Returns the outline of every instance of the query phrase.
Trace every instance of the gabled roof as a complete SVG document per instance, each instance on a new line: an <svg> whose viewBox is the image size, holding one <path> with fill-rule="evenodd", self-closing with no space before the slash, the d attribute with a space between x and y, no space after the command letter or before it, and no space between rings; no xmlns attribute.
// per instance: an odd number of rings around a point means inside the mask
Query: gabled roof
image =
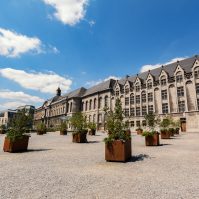
<svg viewBox="0 0 199 199"><path fill-rule="evenodd" d="M98 92L100 92L113 88L114 84L115 84L116 80L110 79L106 81L101 83L86 90L86 91L83 96L84 97L89 95L94 94Z"/></svg>
<svg viewBox="0 0 199 199"><path fill-rule="evenodd" d="M86 88L82 87L80 88L75 90L71 92L64 95L63 97L67 97L68 99L73 98L75 98L82 97L86 91Z"/></svg>

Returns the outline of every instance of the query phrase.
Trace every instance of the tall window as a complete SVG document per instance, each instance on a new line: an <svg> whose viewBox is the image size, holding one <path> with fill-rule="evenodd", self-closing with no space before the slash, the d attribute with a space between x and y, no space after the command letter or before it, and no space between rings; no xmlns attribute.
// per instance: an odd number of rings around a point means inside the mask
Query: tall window
<svg viewBox="0 0 199 199"><path fill-rule="evenodd" d="M149 114L154 112L153 109L153 105L149 105L148 108L148 112Z"/></svg>
<svg viewBox="0 0 199 199"><path fill-rule="evenodd" d="M124 109L124 113L125 117L129 117L129 109Z"/></svg>
<svg viewBox="0 0 199 199"><path fill-rule="evenodd" d="M198 111L199 109L199 99L197 99Z"/></svg>
<svg viewBox="0 0 199 199"><path fill-rule="evenodd" d="M126 97L125 100L125 105L128 106L129 104L129 97Z"/></svg>
<svg viewBox="0 0 199 199"><path fill-rule="evenodd" d="M196 67L194 71L194 75L197 80L199 77L199 67Z"/></svg>
<svg viewBox="0 0 199 199"><path fill-rule="evenodd" d="M72 112L72 101L70 104L70 112Z"/></svg>
<svg viewBox="0 0 199 199"><path fill-rule="evenodd" d="M140 102L140 95L136 95L136 104L139 104Z"/></svg>
<svg viewBox="0 0 199 199"><path fill-rule="evenodd" d="M88 101L86 101L85 110L86 112L88 109Z"/></svg>
<svg viewBox="0 0 199 199"><path fill-rule="evenodd" d="M183 97L184 95L184 90L183 85L182 87L178 87L177 90L177 96L179 97Z"/></svg>
<svg viewBox="0 0 199 199"><path fill-rule="evenodd" d="M89 106L89 110L93 109L92 108L92 100L90 100Z"/></svg>
<svg viewBox="0 0 199 199"><path fill-rule="evenodd" d="M176 81L177 83L181 83L183 81L183 77L181 72L178 72L176 75Z"/></svg>
<svg viewBox="0 0 199 199"><path fill-rule="evenodd" d="M99 114L98 116L98 120L101 124L102 120L102 114Z"/></svg>
<svg viewBox="0 0 199 199"><path fill-rule="evenodd" d="M98 108L100 108L98 109L102 108L102 97L100 97L99 100Z"/></svg>
<svg viewBox="0 0 199 199"><path fill-rule="evenodd" d="M108 107L108 96L105 96L105 100L104 98L105 102L104 100L104 106L107 107Z"/></svg>
<svg viewBox="0 0 199 199"><path fill-rule="evenodd" d="M89 115L89 122L91 122L91 117L93 116Z"/></svg>
<svg viewBox="0 0 199 199"><path fill-rule="evenodd" d="M96 115L94 113L93 117L93 121L95 124L96 120Z"/></svg>
<svg viewBox="0 0 199 199"><path fill-rule="evenodd" d="M162 106L162 112L163 114L167 114L169 112L168 109L168 103L163 103Z"/></svg>
<svg viewBox="0 0 199 199"><path fill-rule="evenodd" d="M147 113L147 107L146 106L142 106L142 116L145 116Z"/></svg>
<svg viewBox="0 0 199 199"><path fill-rule="evenodd" d="M142 92L142 102L145 103L146 101L146 92L144 92L146 91Z"/></svg>
<svg viewBox="0 0 199 199"><path fill-rule="evenodd" d="M161 82L161 86L165 86L166 84L166 78L167 77L163 76L161 78L160 84Z"/></svg>
<svg viewBox="0 0 199 199"><path fill-rule="evenodd" d="M196 86L196 94L199 95L199 83L197 83Z"/></svg>
<svg viewBox="0 0 199 199"><path fill-rule="evenodd" d="M130 103L131 105L134 104L134 94L131 94L130 97Z"/></svg>
<svg viewBox="0 0 199 199"><path fill-rule="evenodd" d="M184 112L185 110L185 101L179 101L178 104L179 112Z"/></svg>
<svg viewBox="0 0 199 199"><path fill-rule="evenodd" d="M129 92L129 86L127 86L129 85L125 86L125 94L127 95Z"/></svg>
<svg viewBox="0 0 199 199"><path fill-rule="evenodd" d="M94 100L93 109L96 109L96 100L97 102L96 97Z"/></svg>
<svg viewBox="0 0 199 199"><path fill-rule="evenodd" d="M148 93L148 102L152 102L153 100L153 93Z"/></svg>
<svg viewBox="0 0 199 199"><path fill-rule="evenodd" d="M119 96L119 90L116 90L115 94L116 92L116 96Z"/></svg>
<svg viewBox="0 0 199 199"><path fill-rule="evenodd" d="M136 126L139 127L140 127L140 121L136 121Z"/></svg>
<svg viewBox="0 0 199 199"><path fill-rule="evenodd" d="M140 116L141 112L140 114L140 107L136 107L136 116Z"/></svg>
<svg viewBox="0 0 199 199"><path fill-rule="evenodd" d="M140 91L140 87L139 83L136 83L135 87L137 88L135 89L137 93L138 92Z"/></svg>
<svg viewBox="0 0 199 199"><path fill-rule="evenodd" d="M134 108L130 108L130 115L131 117L135 116L135 109Z"/></svg>
<svg viewBox="0 0 199 199"><path fill-rule="evenodd" d="M134 127L135 126L135 122L133 121L131 121L130 124L131 127Z"/></svg>
<svg viewBox="0 0 199 199"><path fill-rule="evenodd" d="M167 100L167 90L162 90L161 92L162 100Z"/></svg>
<svg viewBox="0 0 199 199"><path fill-rule="evenodd" d="M148 80L147 84L147 88L150 89L152 89L152 85L153 87L152 82L151 80Z"/></svg>

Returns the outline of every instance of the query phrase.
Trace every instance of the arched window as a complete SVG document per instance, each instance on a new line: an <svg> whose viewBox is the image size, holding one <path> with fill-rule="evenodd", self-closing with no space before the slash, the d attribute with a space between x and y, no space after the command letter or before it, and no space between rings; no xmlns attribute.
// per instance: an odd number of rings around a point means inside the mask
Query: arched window
<svg viewBox="0 0 199 199"><path fill-rule="evenodd" d="M107 107L108 107L108 96L105 96L104 102L104 106Z"/></svg>
<svg viewBox="0 0 199 199"><path fill-rule="evenodd" d="M196 79L199 79L199 67L196 67L194 70L194 75Z"/></svg>
<svg viewBox="0 0 199 199"><path fill-rule="evenodd" d="M93 109L96 109L96 97L94 100Z"/></svg>
<svg viewBox="0 0 199 199"><path fill-rule="evenodd" d="M152 80L148 80L147 83L147 89L152 89L153 83L152 85Z"/></svg>
<svg viewBox="0 0 199 199"><path fill-rule="evenodd" d="M176 77L176 81L177 83L181 83L183 80L182 72L177 72Z"/></svg>
<svg viewBox="0 0 199 199"><path fill-rule="evenodd" d="M164 74L162 77L161 75L160 82L161 86L165 86L167 82L166 81L166 76Z"/></svg>
<svg viewBox="0 0 199 199"><path fill-rule="evenodd" d="M142 102L145 103L146 101L146 92L144 90L141 95Z"/></svg>
<svg viewBox="0 0 199 199"><path fill-rule="evenodd" d="M86 101L85 110L86 112L88 109L88 101Z"/></svg>
<svg viewBox="0 0 199 199"><path fill-rule="evenodd" d="M92 100L90 100L89 106L89 110L93 109L92 108Z"/></svg>
<svg viewBox="0 0 199 199"><path fill-rule="evenodd" d="M91 117L93 116L89 115L89 122L91 122Z"/></svg>
<svg viewBox="0 0 199 199"><path fill-rule="evenodd" d="M135 103L134 94L131 94L130 97L130 104L133 105Z"/></svg>
<svg viewBox="0 0 199 199"><path fill-rule="evenodd" d="M70 104L70 112L72 112L72 101Z"/></svg>
<svg viewBox="0 0 199 199"><path fill-rule="evenodd" d="M116 96L119 96L119 90L117 88L115 92Z"/></svg>
<svg viewBox="0 0 199 199"><path fill-rule="evenodd" d="M98 108L102 108L102 97L100 97L99 99L99 103L98 106L99 104Z"/></svg>

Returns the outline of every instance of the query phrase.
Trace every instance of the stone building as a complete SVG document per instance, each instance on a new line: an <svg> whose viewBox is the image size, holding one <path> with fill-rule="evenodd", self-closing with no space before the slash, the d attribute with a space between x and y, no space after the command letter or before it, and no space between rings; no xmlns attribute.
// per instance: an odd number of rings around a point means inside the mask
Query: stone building
<svg viewBox="0 0 199 199"><path fill-rule="evenodd" d="M120 98L122 102L122 106L125 114L125 120L134 131L139 126L147 125L144 119L145 113L153 112L162 118L170 114L175 120L179 119L181 122L182 131L198 131L199 125L199 56L195 56L190 58L167 65L145 72L138 74L135 76L127 76L120 80L115 80L111 79L105 82L99 84L89 89L81 88L65 95L61 95L61 90L57 89L57 95L44 103L42 107L38 108L35 113L35 123L43 121L49 126L54 126L59 125L61 120L69 118L74 113L81 110L86 116L88 121L96 122L99 129L104 129L105 125L105 116L104 107L114 108L116 98Z"/></svg>

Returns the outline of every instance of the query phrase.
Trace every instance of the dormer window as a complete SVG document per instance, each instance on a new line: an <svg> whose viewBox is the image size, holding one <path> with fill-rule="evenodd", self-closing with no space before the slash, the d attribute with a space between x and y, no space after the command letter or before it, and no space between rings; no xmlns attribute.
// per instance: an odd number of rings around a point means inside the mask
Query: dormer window
<svg viewBox="0 0 199 199"><path fill-rule="evenodd" d="M194 71L194 75L196 79L199 79L199 67L196 67Z"/></svg>
<svg viewBox="0 0 199 199"><path fill-rule="evenodd" d="M115 96L119 96L119 90L116 90L115 94L117 95Z"/></svg>
<svg viewBox="0 0 199 199"><path fill-rule="evenodd" d="M136 83L136 87L135 85L136 89L136 92L139 92L140 91L140 87L139 83Z"/></svg>
<svg viewBox="0 0 199 199"><path fill-rule="evenodd" d="M152 88L153 85L151 80L148 80L147 84L147 88L149 89L153 89Z"/></svg>
<svg viewBox="0 0 199 199"><path fill-rule="evenodd" d="M181 83L183 81L183 77L181 72L178 72L176 75L176 81L177 83Z"/></svg>
<svg viewBox="0 0 199 199"><path fill-rule="evenodd" d="M127 86L125 86L125 94L127 95L129 92L129 87Z"/></svg>
<svg viewBox="0 0 199 199"><path fill-rule="evenodd" d="M166 84L166 76L162 76L161 79L160 84L161 82L161 86L165 86Z"/></svg>

